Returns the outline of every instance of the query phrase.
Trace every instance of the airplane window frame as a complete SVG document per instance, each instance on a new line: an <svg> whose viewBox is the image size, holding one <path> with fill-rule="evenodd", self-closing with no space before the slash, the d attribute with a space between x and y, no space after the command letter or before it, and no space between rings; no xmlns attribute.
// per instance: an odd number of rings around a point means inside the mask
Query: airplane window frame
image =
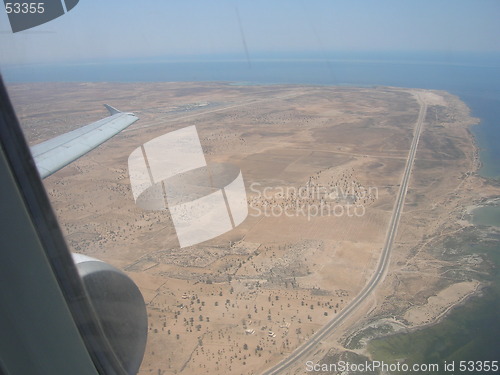
<svg viewBox="0 0 500 375"><path fill-rule="evenodd" d="M0 145L4 153L27 212L32 222L39 240L70 313L98 373L102 375L128 375L114 353L111 345L104 333L103 329L83 284L80 278L71 254L67 246L39 174L26 141L8 94L3 79L0 74Z"/></svg>

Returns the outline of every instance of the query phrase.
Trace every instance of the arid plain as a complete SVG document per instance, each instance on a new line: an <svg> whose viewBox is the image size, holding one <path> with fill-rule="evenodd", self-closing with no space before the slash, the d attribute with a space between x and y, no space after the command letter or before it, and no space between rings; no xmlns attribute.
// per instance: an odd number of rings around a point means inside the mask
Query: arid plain
<svg viewBox="0 0 500 375"><path fill-rule="evenodd" d="M137 114L140 120L92 152L43 181L72 251L99 258L125 271L139 286L147 304L149 319L148 345L140 374L258 374L284 358L345 307L370 279L379 259L411 143L419 109L417 93L428 103L426 116L388 274L376 293L326 341L322 343L311 359L317 361L333 351L342 352L345 345L370 324L390 324L396 331L433 323L455 305L482 288L474 278L451 275L445 268L470 266L475 259L462 258L447 262L433 256L431 241L470 225L464 218L467 206L500 192L475 174L478 166L477 152L468 128L476 121L459 99L445 92L380 87L372 88L298 86L288 85L248 86L213 83L46 83L10 85L9 90L30 145L107 116L103 103ZM247 192L249 215L241 225L226 234L197 245L180 248L169 211L146 211L135 205L131 190L127 164L128 155L136 148L157 136L195 124L208 162L229 162L241 169ZM300 363L293 373L304 373L304 366Z"/></svg>

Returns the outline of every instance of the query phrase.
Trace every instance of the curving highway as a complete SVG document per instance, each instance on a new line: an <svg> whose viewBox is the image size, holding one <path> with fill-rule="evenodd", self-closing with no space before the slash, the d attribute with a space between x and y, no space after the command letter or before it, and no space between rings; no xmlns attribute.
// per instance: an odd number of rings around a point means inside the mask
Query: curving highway
<svg viewBox="0 0 500 375"><path fill-rule="evenodd" d="M427 110L427 105L423 99L417 93L417 100L420 105L419 113L414 132L414 136L410 148L398 194L394 207L381 255L376 269L371 279L360 292L342 311L319 330L307 341L300 346L286 358L262 374L265 375L278 374L297 364L297 362L305 357L318 344L325 338L331 334L333 330L361 305L361 304L374 290L383 279L386 273L388 267L392 245L396 235L399 222L405 199L419 140Z"/></svg>

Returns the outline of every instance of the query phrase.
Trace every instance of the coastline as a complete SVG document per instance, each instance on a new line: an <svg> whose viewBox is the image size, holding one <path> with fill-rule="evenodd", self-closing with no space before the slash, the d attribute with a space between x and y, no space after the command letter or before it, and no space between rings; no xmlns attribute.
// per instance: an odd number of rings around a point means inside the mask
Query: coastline
<svg viewBox="0 0 500 375"><path fill-rule="evenodd" d="M393 338L418 334L420 338L435 329L439 329L444 324L449 323L448 321L452 316L456 316L455 312L459 313L464 308L472 309L474 302L481 302L490 288L494 286L495 280L475 280L475 287L470 290L460 297L454 302L445 307L441 312L436 311L436 314L426 321L413 322L417 324L406 324L411 322L402 322L391 326L395 329L387 335L376 335L370 338L365 342L366 346L359 353L373 359L379 359L385 356L380 353L377 358L372 356L377 352L373 343L380 342ZM478 229L477 225L473 223L473 211L478 208L496 206L497 208L500 200L499 195L500 191L496 187L496 179L480 175L479 171L484 164L480 157L480 147L477 139L472 130L472 126L481 126L481 119L476 117L471 117L471 111L466 102L457 96L456 96L461 102L467 106L469 117L471 121L467 128L471 144L473 148L470 173L467 173L466 178L472 178L477 181L479 185L488 187L487 192L483 192L475 197L471 196L470 204L466 206L462 209L462 213L456 223L464 229L469 228ZM429 296L426 303L417 305L411 308L406 311L407 316L412 310L421 310L425 312L431 298L436 298L449 287L438 290L434 296ZM490 270L490 275L493 275L493 270ZM382 324L383 319L377 321ZM453 286L459 284L450 284Z"/></svg>
<svg viewBox="0 0 500 375"><path fill-rule="evenodd" d="M470 282L474 286L469 290L466 289L465 295L458 295L456 300L448 302L441 300L444 298L439 296L460 284L466 284L466 282L452 284L442 289L436 291L436 294L429 296L424 304L415 306L407 310L403 321L406 321L405 329L408 333L424 329L438 324L442 321L455 309L466 304L468 300L481 294L481 290L488 286L488 285L476 280ZM451 99L453 105L465 106L464 117L460 124L465 126L466 130L470 137L470 142L473 148L471 163L471 170L464 173L474 175L487 181L490 179L477 174L483 164L480 158L480 148L477 140L471 129L474 126L480 126L482 119L472 116L472 111L465 101L458 96L451 93L445 90L425 90L425 91L437 93L444 93L447 97L446 101ZM429 318L425 320L417 317L416 322L412 322L407 315L415 313L417 309L420 314L427 314ZM436 304L433 314L431 305L432 298Z"/></svg>

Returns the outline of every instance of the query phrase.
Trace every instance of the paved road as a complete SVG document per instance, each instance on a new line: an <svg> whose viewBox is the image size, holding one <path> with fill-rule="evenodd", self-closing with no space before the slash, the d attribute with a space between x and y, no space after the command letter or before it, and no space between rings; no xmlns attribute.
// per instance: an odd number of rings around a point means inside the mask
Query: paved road
<svg viewBox="0 0 500 375"><path fill-rule="evenodd" d="M144 129L151 127L157 127L167 124L165 123L185 121L190 118L204 116L212 113L221 112L240 107L247 106L263 102L267 102L271 100L287 99L299 96L304 95L305 91L300 91L302 92L288 94L280 96L276 96L271 98L267 97L263 99L252 99L225 105L212 109L204 110L202 109L193 113L189 111L178 116L162 118L152 123L139 123L132 128L127 128L120 133L125 133L133 131L140 132ZM174 110L165 114L175 113L175 110ZM262 93L269 93L267 90ZM259 93L254 93L251 95L256 95Z"/></svg>
<svg viewBox="0 0 500 375"><path fill-rule="evenodd" d="M419 113L404 172L390 222L381 256L377 267L371 279L357 296L335 317L328 323L315 333L312 337L293 352L286 358L273 367L263 373L265 375L278 374L297 364L297 362L305 357L318 344L325 338L331 334L333 330L355 310L373 291L385 276L389 262L392 245L394 241L405 199L408 185L424 120L427 110L427 105L418 95L417 99L420 105Z"/></svg>

